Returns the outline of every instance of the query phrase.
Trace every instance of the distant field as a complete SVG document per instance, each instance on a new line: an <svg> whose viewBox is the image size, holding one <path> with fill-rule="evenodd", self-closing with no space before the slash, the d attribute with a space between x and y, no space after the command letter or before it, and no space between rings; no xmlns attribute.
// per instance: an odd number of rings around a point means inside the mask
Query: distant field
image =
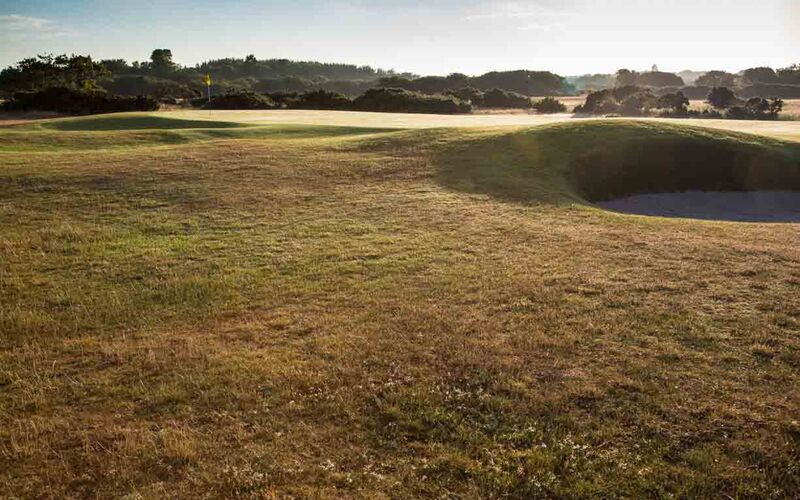
<svg viewBox="0 0 800 500"><path fill-rule="evenodd" d="M578 120L528 115L437 116L299 111L195 112L114 115L42 121L0 128L0 498L797 498L800 486L800 225L700 221L624 215L599 209L593 202L633 193L686 188L800 190L800 144L800 122Z"/></svg>
<svg viewBox="0 0 800 500"><path fill-rule="evenodd" d="M294 124L314 125L321 126L325 125L378 128L417 129L446 127L471 128L507 126L535 126L563 122L577 122L585 120L573 118L570 114L547 115L525 114L508 114L438 115L411 114L291 110L279 110L275 111L175 111L157 115L183 119L196 120L228 121L250 125L265 124L281 125ZM800 141L800 123L781 121L757 121L654 119L647 120L683 125L700 126L710 128L763 135L786 140Z"/></svg>

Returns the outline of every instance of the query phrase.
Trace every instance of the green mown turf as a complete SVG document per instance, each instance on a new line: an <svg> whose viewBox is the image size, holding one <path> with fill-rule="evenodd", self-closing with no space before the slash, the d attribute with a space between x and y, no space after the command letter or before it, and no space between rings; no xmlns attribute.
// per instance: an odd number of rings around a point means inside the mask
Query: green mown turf
<svg viewBox="0 0 800 500"><path fill-rule="evenodd" d="M12 127L0 130L0 497L132 497L591 498L795 497L800 489L800 239L796 225L707 222L628 216L597 210L587 201L613 192L653 188L642 183L653 176L673 188L677 178L707 182L718 172L736 187L797 182L798 146L763 138L653 123L591 121L534 128L397 131L303 127L179 128L154 130L70 131ZM704 158L733 157L735 166L693 174L701 165L685 155L687 148ZM594 172L600 188L587 183Z"/></svg>

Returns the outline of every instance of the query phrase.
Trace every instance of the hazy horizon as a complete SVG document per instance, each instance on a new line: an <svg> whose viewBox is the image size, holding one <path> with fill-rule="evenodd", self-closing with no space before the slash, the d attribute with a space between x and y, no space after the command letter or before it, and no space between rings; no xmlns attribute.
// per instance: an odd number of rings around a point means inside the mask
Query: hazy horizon
<svg viewBox="0 0 800 500"><path fill-rule="evenodd" d="M279 58L355 64L418 74L480 73L514 69L549 70L565 76L613 72L622 67L644 71L656 63L662 71L740 70L755 66L784 67L800 61L800 3L787 0L744 0L732 5L721 0L676 1L562 0L460 2L452 0L367 2L363 0L339 1L308 0L263 2L240 0L224 4L202 0L167 0L156 6L128 0L101 2L97 0L10 0L0 7L0 33L6 42L0 48L0 66L6 67L23 58L42 53L90 54L97 59L147 60L154 48L170 48L177 63L190 66L202 61L253 54L260 59Z"/></svg>

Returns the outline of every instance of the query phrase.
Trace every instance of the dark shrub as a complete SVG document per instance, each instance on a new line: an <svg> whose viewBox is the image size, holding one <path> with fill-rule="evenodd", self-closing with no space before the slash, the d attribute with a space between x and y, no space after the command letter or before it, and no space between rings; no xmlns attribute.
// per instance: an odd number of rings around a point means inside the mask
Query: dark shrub
<svg viewBox="0 0 800 500"><path fill-rule="evenodd" d="M749 68L743 72L743 78L748 82L752 84L765 83L769 84L777 82L778 78L777 74L774 69L767 67L756 67L754 68Z"/></svg>
<svg viewBox="0 0 800 500"><path fill-rule="evenodd" d="M469 85L483 90L495 88L499 88L529 96L541 96L570 94L574 93L574 87L567 82L565 78L549 72L541 71L517 70L513 71L493 72L469 79Z"/></svg>
<svg viewBox="0 0 800 500"><path fill-rule="evenodd" d="M636 86L661 87L679 87L685 85L683 79L676 74L656 71L647 72L641 73L625 69L620 69L615 76L615 86L619 87Z"/></svg>
<svg viewBox="0 0 800 500"><path fill-rule="evenodd" d="M122 75L114 78L110 81L103 83L104 88L113 94L120 95L134 96L141 95L148 95L158 98L193 98L199 96L199 92L186 86L172 80L147 76L131 75Z"/></svg>
<svg viewBox="0 0 800 500"><path fill-rule="evenodd" d="M713 107L719 109L725 109L737 103L737 98L733 91L725 87L713 87L707 97L707 102Z"/></svg>
<svg viewBox="0 0 800 500"><path fill-rule="evenodd" d="M624 116L643 116L649 114L651 109L657 107L657 99L650 89L634 86L624 86L591 93L587 96L585 104L575 108L575 112L580 114L605 115L618 113Z"/></svg>
<svg viewBox="0 0 800 500"><path fill-rule="evenodd" d="M612 97L619 103L620 103L628 99L629 97L637 95L637 94L646 93L652 94L652 91L648 89L633 85L627 86L617 87L610 89Z"/></svg>
<svg viewBox="0 0 800 500"><path fill-rule="evenodd" d="M588 94L584 104L576 107L574 113L581 114L600 115L618 113L619 105L613 94L612 89L605 89Z"/></svg>
<svg viewBox="0 0 800 500"><path fill-rule="evenodd" d="M629 96L620 103L619 112L622 116L647 116L652 108L656 107L655 97L651 94L646 92L642 92Z"/></svg>
<svg viewBox="0 0 800 500"><path fill-rule="evenodd" d="M489 108L516 109L529 109L532 105L530 98L515 92L507 91L497 88L493 88L484 93L483 98L482 107Z"/></svg>
<svg viewBox="0 0 800 500"><path fill-rule="evenodd" d="M672 73L653 71L639 74L636 79L636 85L643 86L661 87L676 86L682 86L685 84L682 78Z"/></svg>
<svg viewBox="0 0 800 500"><path fill-rule="evenodd" d="M756 97L762 97L766 98L771 97L775 97L785 99L800 99L800 85L767 84L763 83L749 86L744 88L739 91L739 95L745 98Z"/></svg>
<svg viewBox="0 0 800 500"><path fill-rule="evenodd" d="M672 90L671 88L670 92L674 92L680 90L688 99L693 100L705 100L711 90L711 87L702 86L698 86L688 86Z"/></svg>
<svg viewBox="0 0 800 500"><path fill-rule="evenodd" d="M352 108L352 101L348 98L338 93L321 90L301 94L295 103L291 107L299 109L339 110L345 110Z"/></svg>
<svg viewBox="0 0 800 500"><path fill-rule="evenodd" d="M780 99L773 99L769 100L758 97L753 97L740 106L733 106L727 109L725 116L730 119L749 120L772 120L776 119L783 108L783 101Z"/></svg>
<svg viewBox="0 0 800 500"><path fill-rule="evenodd" d="M688 107L690 103L689 99L680 91L673 93L665 94L657 98L656 107L663 110L662 116L671 116L675 117L686 116L688 115Z"/></svg>
<svg viewBox="0 0 800 500"><path fill-rule="evenodd" d="M469 113L472 106L454 97L438 95L431 96L396 88L379 88L369 90L353 102L354 109L362 111L421 113L433 113L446 114Z"/></svg>
<svg viewBox="0 0 800 500"><path fill-rule="evenodd" d="M135 111L153 111L159 108L157 101L149 97L140 96L136 97L110 96L104 92L79 90L61 87L52 87L34 92L17 92L11 101L5 103L4 108L9 111L52 111L67 114L90 114Z"/></svg>
<svg viewBox="0 0 800 500"><path fill-rule="evenodd" d="M563 113L567 111L567 107L559 101L551 97L547 97L543 99L535 102L534 102L532 106L538 113L544 114Z"/></svg>
<svg viewBox="0 0 800 500"><path fill-rule="evenodd" d="M276 92L265 94L275 102L278 107L285 108L293 108L299 103L301 98L301 94L297 92Z"/></svg>
<svg viewBox="0 0 800 500"><path fill-rule="evenodd" d="M325 90L342 94L348 97L353 98L359 96L367 90L376 86L374 80L362 80L360 81L329 81L318 84L317 87L320 90Z"/></svg>
<svg viewBox="0 0 800 500"><path fill-rule="evenodd" d="M718 87L733 87L736 83L736 75L723 71L710 71L701 76L696 80L695 84L699 86Z"/></svg>
<svg viewBox="0 0 800 500"><path fill-rule="evenodd" d="M453 96L463 101L468 102L477 107L483 107L484 93L478 89L473 87L466 87L456 90L449 90L444 92L444 95Z"/></svg>
<svg viewBox="0 0 800 500"><path fill-rule="evenodd" d="M240 109L244 110L253 109L274 109L279 106L268 96L251 92L232 92L230 93L213 96L211 102L207 102L203 107L206 109Z"/></svg>
<svg viewBox="0 0 800 500"><path fill-rule="evenodd" d="M283 92L301 92L309 90L313 88L314 83L307 79L294 76L289 76L282 78L268 79L260 80L253 86L253 90L266 93Z"/></svg>

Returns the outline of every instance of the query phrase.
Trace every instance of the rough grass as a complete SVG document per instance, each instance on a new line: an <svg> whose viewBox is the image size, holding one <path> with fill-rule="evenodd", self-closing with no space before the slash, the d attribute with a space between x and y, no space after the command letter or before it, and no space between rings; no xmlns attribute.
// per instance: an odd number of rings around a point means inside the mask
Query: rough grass
<svg viewBox="0 0 800 500"><path fill-rule="evenodd" d="M220 136L198 135L196 130L92 132L37 131L21 137L13 128L0 131L0 144L12 136L15 146L0 153L0 496L23 497L466 497L794 497L800 490L800 252L798 226L702 222L617 215L588 206L574 178L569 146L581 141L591 152L615 136L632 142L653 135L739 143L762 153L796 155L796 148L775 140L655 124L588 122L542 129L485 129L344 133L318 127L302 133L233 129ZM108 143L102 150L87 148L98 136ZM171 143L160 139L166 132L182 138Z"/></svg>

